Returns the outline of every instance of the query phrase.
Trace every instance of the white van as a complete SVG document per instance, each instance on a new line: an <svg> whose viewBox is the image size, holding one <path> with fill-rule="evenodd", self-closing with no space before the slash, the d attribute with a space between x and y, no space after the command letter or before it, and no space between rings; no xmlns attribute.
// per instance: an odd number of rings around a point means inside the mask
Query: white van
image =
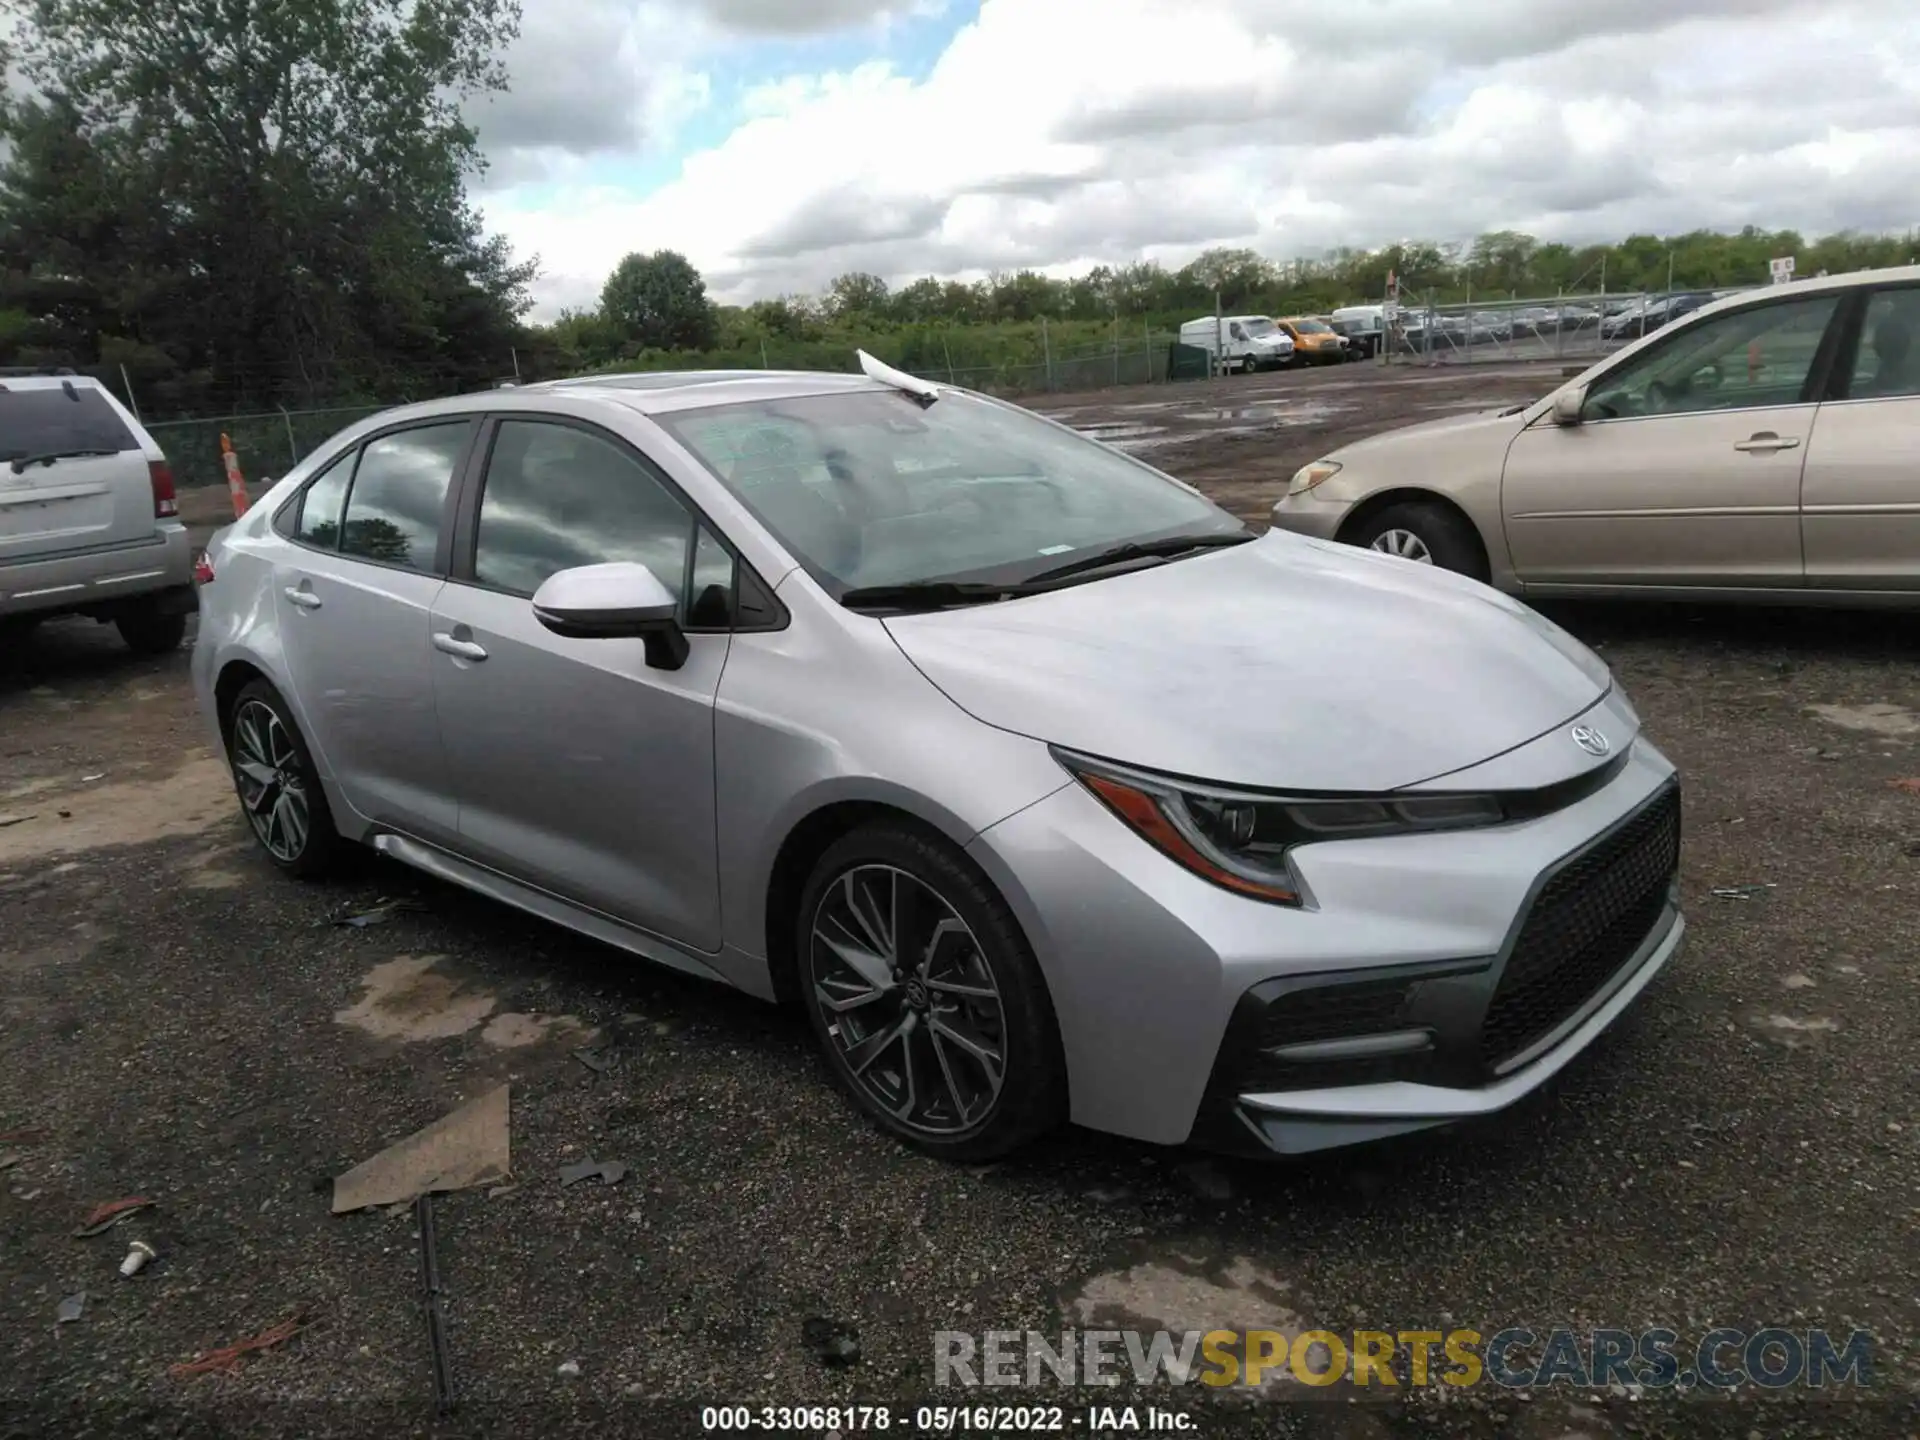
<svg viewBox="0 0 1920 1440"><path fill-rule="evenodd" d="M1386 326L1385 306L1374 304L1342 307L1334 310L1329 318L1330 326L1349 340L1350 348L1358 358L1367 358L1377 353L1381 346Z"/></svg>
<svg viewBox="0 0 1920 1440"><path fill-rule="evenodd" d="M1201 349L1213 356L1216 369L1246 372L1290 364L1294 357L1294 342L1270 317L1257 315L1207 316L1184 323L1180 331L1180 344Z"/></svg>

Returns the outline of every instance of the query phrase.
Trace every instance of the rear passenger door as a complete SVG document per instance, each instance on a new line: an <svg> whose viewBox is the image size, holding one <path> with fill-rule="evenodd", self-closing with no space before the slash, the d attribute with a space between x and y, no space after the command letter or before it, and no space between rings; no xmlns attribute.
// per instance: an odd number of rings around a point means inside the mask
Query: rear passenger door
<svg viewBox="0 0 1920 1440"><path fill-rule="evenodd" d="M1812 588L1887 591L1920 591L1920 285L1868 291L1850 355L1841 356L1840 370L1809 445L1801 492L1801 520L1808 586Z"/></svg>
<svg viewBox="0 0 1920 1440"><path fill-rule="evenodd" d="M428 622L433 601L444 584L451 531L452 482L479 427L474 417L452 417L397 427L372 437L319 473L275 519L276 528L290 543L277 564L272 598L305 731L346 803L374 824L450 844L456 835L456 811L435 712Z"/></svg>
<svg viewBox="0 0 1920 1440"><path fill-rule="evenodd" d="M720 947L712 709L730 641L736 590L736 558L656 468L624 440L584 422L542 415L501 417L492 425L477 496L462 524L451 579L432 610L433 675L448 763L459 799L460 849L479 863L658 935L710 953ZM558 570L611 561L644 563L680 601L691 654L677 671L648 667L640 639L567 639L536 620L529 597Z"/></svg>

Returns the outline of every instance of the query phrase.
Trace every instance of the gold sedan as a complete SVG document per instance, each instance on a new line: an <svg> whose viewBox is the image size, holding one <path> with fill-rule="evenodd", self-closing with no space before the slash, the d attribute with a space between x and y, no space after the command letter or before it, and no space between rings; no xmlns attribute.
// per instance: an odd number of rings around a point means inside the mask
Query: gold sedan
<svg viewBox="0 0 1920 1440"><path fill-rule="evenodd" d="M1511 594L1920 606L1920 265L1776 285L1727 297L1618 351L1530 405L1414 425L1346 446L1299 470L1271 514L1276 528L1371 548L1468 574Z"/></svg>

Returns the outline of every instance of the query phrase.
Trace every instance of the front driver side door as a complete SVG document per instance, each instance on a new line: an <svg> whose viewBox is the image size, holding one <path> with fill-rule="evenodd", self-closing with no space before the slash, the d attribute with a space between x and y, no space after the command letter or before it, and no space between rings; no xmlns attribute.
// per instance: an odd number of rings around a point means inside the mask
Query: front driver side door
<svg viewBox="0 0 1920 1440"><path fill-rule="evenodd" d="M501 418L492 426L475 518L462 528L449 582L434 605L430 629L441 732L456 795L460 849L481 864L645 930L710 953L720 948L713 735L715 695L730 643L732 556L640 454L604 430L555 417ZM678 671L650 668L640 639L568 639L550 632L535 618L529 597L555 571L609 561L639 561L680 596L691 654Z"/></svg>
<svg viewBox="0 0 1920 1440"><path fill-rule="evenodd" d="M1735 310L1676 330L1593 381L1578 426L1561 426L1545 415L1515 437L1506 456L1502 489L1505 530L1514 569L1522 583L1539 586L1624 585L1729 587L1799 587L1804 579L1799 516L1801 472L1818 412L1817 392L1829 347L1825 343L1841 294L1829 292Z"/></svg>

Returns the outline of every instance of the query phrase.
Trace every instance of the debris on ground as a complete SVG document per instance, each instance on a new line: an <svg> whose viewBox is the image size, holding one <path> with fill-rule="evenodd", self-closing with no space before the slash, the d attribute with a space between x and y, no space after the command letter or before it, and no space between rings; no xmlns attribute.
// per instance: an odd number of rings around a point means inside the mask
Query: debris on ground
<svg viewBox="0 0 1920 1440"><path fill-rule="evenodd" d="M30 1145L42 1143L49 1138L49 1132L43 1128L25 1128L0 1133L0 1143Z"/></svg>
<svg viewBox="0 0 1920 1440"><path fill-rule="evenodd" d="M332 1214L342 1214L370 1207L412 1204L420 1195L500 1183L510 1179L509 1086L503 1085L476 1098L333 1180Z"/></svg>
<svg viewBox="0 0 1920 1440"><path fill-rule="evenodd" d="M124 1278L131 1278L141 1272L157 1255L156 1249L144 1241L136 1240L132 1244L127 1255L123 1260L119 1268L119 1274Z"/></svg>
<svg viewBox="0 0 1920 1440"><path fill-rule="evenodd" d="M426 913L427 907L419 902L405 899L383 899L366 911L334 919L331 923L337 927L364 928L385 923L400 914L417 913Z"/></svg>
<svg viewBox="0 0 1920 1440"><path fill-rule="evenodd" d="M1911 795L1920 796L1920 777L1906 777L1892 780L1888 782L1891 787Z"/></svg>
<svg viewBox="0 0 1920 1440"><path fill-rule="evenodd" d="M561 1377L570 1379L579 1377L583 1369L577 1360L568 1360L557 1366L557 1372Z"/></svg>
<svg viewBox="0 0 1920 1440"><path fill-rule="evenodd" d="M595 1074L605 1073L613 1063L609 1049L576 1049L571 1052L573 1058Z"/></svg>
<svg viewBox="0 0 1920 1440"><path fill-rule="evenodd" d="M1710 890L1710 895L1714 898L1738 900L1743 901L1764 896L1777 887L1774 883L1761 883L1716 887Z"/></svg>
<svg viewBox="0 0 1920 1440"><path fill-rule="evenodd" d="M116 1226L133 1215L155 1206L158 1202L146 1197L132 1197L99 1205L93 1210L73 1233L74 1239L90 1238Z"/></svg>
<svg viewBox="0 0 1920 1440"><path fill-rule="evenodd" d="M848 1366L859 1360L861 1355L857 1332L851 1327L826 1317L814 1316L802 1321L801 1340L816 1360L825 1365L836 1367Z"/></svg>
<svg viewBox="0 0 1920 1440"><path fill-rule="evenodd" d="M249 1339L200 1354L192 1361L178 1363L170 1367L168 1373L175 1378L188 1378L211 1373L236 1371L244 1355L277 1347L307 1328L310 1322L304 1312L299 1312L287 1320Z"/></svg>
<svg viewBox="0 0 1920 1440"><path fill-rule="evenodd" d="M67 1297L60 1301L56 1314L56 1323L64 1324L76 1322L82 1318L88 1297L87 1292L81 1291Z"/></svg>
<svg viewBox="0 0 1920 1440"><path fill-rule="evenodd" d="M0 829L12 827L38 818L36 814L0 814Z"/></svg>
<svg viewBox="0 0 1920 1440"><path fill-rule="evenodd" d="M442 1415L450 1414L455 1404L450 1354L441 1299L441 1286L438 1268L436 1232L431 1194L422 1194L416 1202L415 1208L421 1255L421 1284L435 1385L437 1410Z"/></svg>
<svg viewBox="0 0 1920 1440"><path fill-rule="evenodd" d="M627 1173L628 1167L624 1162L587 1160L561 1167L559 1174L563 1186L569 1187L596 1177L609 1186L617 1184Z"/></svg>
<svg viewBox="0 0 1920 1440"><path fill-rule="evenodd" d="M23 1157L17 1152L0 1152L0 1172L6 1171L16 1166Z"/></svg>

